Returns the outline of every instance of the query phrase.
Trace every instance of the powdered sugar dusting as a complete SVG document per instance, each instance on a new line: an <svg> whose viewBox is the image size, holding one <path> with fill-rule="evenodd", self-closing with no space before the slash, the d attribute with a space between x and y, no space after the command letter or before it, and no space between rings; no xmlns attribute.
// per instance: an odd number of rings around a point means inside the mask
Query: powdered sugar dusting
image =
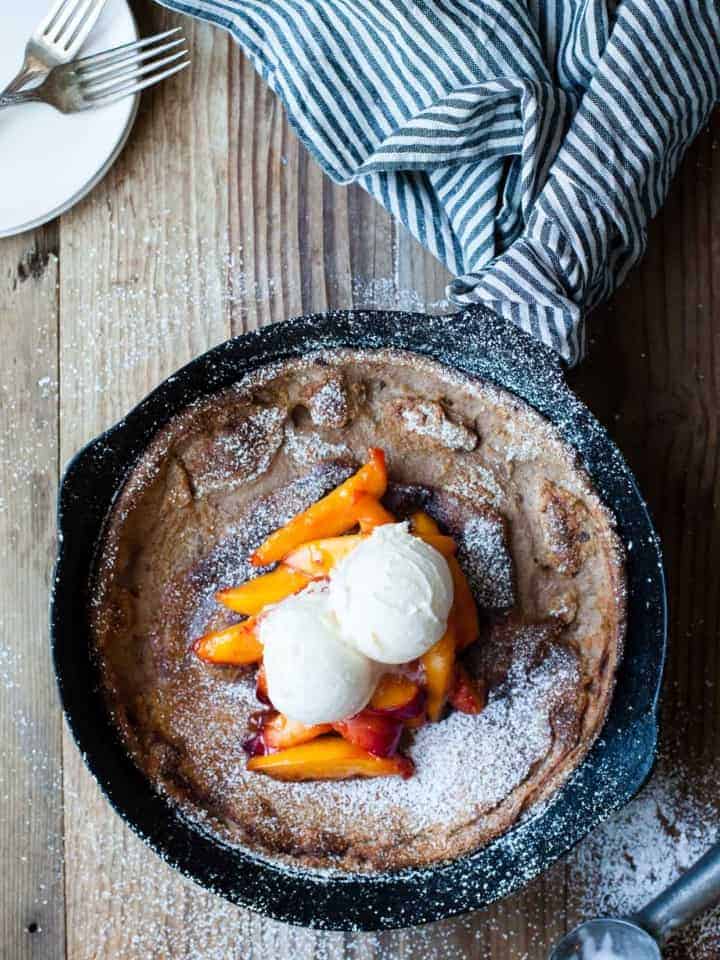
<svg viewBox="0 0 720 960"><path fill-rule="evenodd" d="M285 411L276 407L258 409L233 426L232 430L220 433L214 441L218 449L215 456L201 455L193 476L197 493L202 496L217 490L225 490L244 483L250 483L267 470L283 439L282 432L279 428L285 419Z"/></svg>
<svg viewBox="0 0 720 960"><path fill-rule="evenodd" d="M345 444L326 441L316 433L302 433L295 429L289 422L285 429L285 448L289 455L296 464L303 466L308 466L323 461L340 458L347 458L351 456L351 452Z"/></svg>
<svg viewBox="0 0 720 960"><path fill-rule="evenodd" d="M368 948L370 949L374 948L372 946L373 941L366 941L368 945ZM429 956L430 954L428 953L427 955ZM425 955L424 953L423 955Z"/></svg>
<svg viewBox="0 0 720 960"><path fill-rule="evenodd" d="M468 575L473 591L480 605L488 609L509 609L515 602L513 562L507 548L503 524L501 520L491 517L478 517L469 520L463 527L458 543L458 557Z"/></svg>
<svg viewBox="0 0 720 960"><path fill-rule="evenodd" d="M402 421L407 430L418 435L430 438L450 450L471 451L477 447L478 441L478 436L462 424L454 422L445 412L440 404L434 401L422 400L417 401L401 403L400 410Z"/></svg>
<svg viewBox="0 0 720 960"><path fill-rule="evenodd" d="M598 943L593 936L581 931L582 953L580 960L627 960L618 954L613 950L612 938L610 934L606 933Z"/></svg>
<svg viewBox="0 0 720 960"><path fill-rule="evenodd" d="M211 672L186 659L188 646L177 641L190 625L190 639L223 624L212 619L224 615L214 602L214 592L253 576L247 556L271 530L308 504L307 488L297 497L276 482L287 475L286 464L278 458L274 493L251 503L252 491L198 505L199 523L205 524L205 510L218 511L212 534L223 539L191 560L192 575L178 570L178 581L163 602L179 612L177 621L146 622L149 636L156 637L162 674L145 678L150 701L164 689L168 707L161 732L161 750L170 749L169 776L152 776L185 806L190 804L209 830L261 854L320 867L379 870L446 857L450 848L470 849L508 827L543 785L556 786L566 756L571 767L590 737L579 744L579 727L567 739L553 727L553 709L562 706L571 716L584 710L574 658L572 679L559 669L542 674L547 661L569 652L558 648L520 675L511 670L505 687L492 689L489 708L476 719L452 715L436 728L426 727L409 735L407 746L419 772L410 780L389 779L284 784L246 771L240 733L257 707L252 686L233 673ZM235 479L231 453L223 445L225 433L234 429L239 410L263 421L279 402L286 415L278 413L268 428L292 448L302 441L300 457L309 457L307 405L326 383L347 382L359 395L377 399L382 410L397 399L439 396L456 417L481 424L488 435L499 417L479 417L485 406L491 411L497 394L499 407L515 415L508 395L411 353L331 350L312 353L290 362L267 363L233 385L220 404L198 400L182 418L177 448L187 468L189 450L204 469L210 433L212 468L231 485ZM465 511L459 497L447 496L448 528L457 539L466 568L485 580L475 587L482 604L488 610L504 610L513 604L513 572L502 515L484 505ZM172 757L184 757L186 782L199 789L177 788ZM556 437L554 451L564 466L565 448ZM450 519L452 499L459 507L457 530ZM338 435L331 429L315 437L321 444ZM499 465L483 466L488 486ZM385 378L388 362L401 372L397 378ZM360 413L360 431L372 431L372 415L364 422ZM528 417L528 430L539 417L514 403ZM153 770L154 743L146 752ZM475 461L484 456L481 449L466 458ZM209 791L222 802L203 801ZM363 371L359 385L354 379L356 370ZM462 530L469 515L476 520ZM144 765L142 747L135 754Z"/></svg>
<svg viewBox="0 0 720 960"><path fill-rule="evenodd" d="M577 889L581 916L623 916L638 910L673 882L720 839L720 759L689 758L681 741L667 746L651 782L636 799L588 838L571 858L571 883ZM663 955L669 958L679 957L695 960L716 960L720 955L720 906L707 912L672 941ZM681 740L673 730L673 739ZM685 952L692 943L691 953Z"/></svg>
<svg viewBox="0 0 720 960"><path fill-rule="evenodd" d="M470 462L465 465L466 477L462 479L450 478L447 484L448 491L464 497L470 496L474 499L480 497L482 501L494 507L499 508L503 506L506 495L497 479L490 468L482 464L474 462Z"/></svg>
<svg viewBox="0 0 720 960"><path fill-rule="evenodd" d="M448 813L459 821L471 814L492 809L528 776L534 764L549 751L552 739L550 718L557 703L578 681L578 673L575 659L560 648L554 648L541 666L533 670L520 660L514 661L504 687L490 698L487 708L477 718L454 711L443 724L428 724L419 731L411 753L418 766L417 776L405 783L413 795L409 802L421 809L420 826L427 827Z"/></svg>
<svg viewBox="0 0 720 960"><path fill-rule="evenodd" d="M339 834L360 824L392 823L405 835L431 831L434 826L459 828L498 806L552 750L554 735L550 720L557 706L573 691L579 679L576 658L562 647L554 647L538 666L521 653L512 665L505 683L491 694L487 708L477 717L454 712L441 723L426 725L416 732L407 751L416 763L416 774L408 780L388 778L272 784L273 809L287 811L297 808L323 831L330 822ZM219 773L224 791L231 796L239 790L258 789L257 774L247 772L239 740L219 729L225 758ZM238 698L247 698L256 709L252 684L219 685L212 677L207 679L207 694L225 709L237 708ZM195 717L177 731L192 745L195 734Z"/></svg>
<svg viewBox="0 0 720 960"><path fill-rule="evenodd" d="M109 943L121 944L122 960L354 960L494 960L547 960L557 926L547 915L548 891L566 889L571 903L567 925L598 915L621 915L639 908L683 872L716 841L720 811L720 759L709 756L690 758L682 741L668 742L654 778L639 797L601 826L566 859L567 880L561 864L547 877L489 908L457 918L401 931L349 934L314 931L259 918L186 880L149 852L105 805L98 787L83 774L81 783L74 776L63 781L59 763L31 743L32 725L22 704L22 666L18 658L0 648L1 678L5 693L4 705L18 741L24 745L22 764L0 751L0 795L31 793L60 808L64 785L66 813L73 828L69 878L92 863L93 882L83 887L83 902L74 907L93 917L93 923L83 925L83 957L106 957ZM720 908L714 908L675 936L663 952L667 960L716 960L720 954ZM41 881L32 904L36 910L63 893L63 835L53 834L46 838L56 871ZM27 817L17 821L14 829L28 834L34 825L31 805ZM84 816L89 807L98 813Z"/></svg>
<svg viewBox="0 0 720 960"><path fill-rule="evenodd" d="M257 502L251 515L244 517L242 525L229 527L221 542L191 574L191 582L199 586L197 603L189 628L191 636L198 636L203 632L217 606L215 592L236 585L263 573L265 568L256 568L250 562L250 555L271 532L319 499L350 476L353 466L337 463L324 463L315 469L289 483L281 490ZM219 694L225 687L209 677L208 697L212 697L216 689Z"/></svg>
<svg viewBox="0 0 720 960"><path fill-rule="evenodd" d="M347 395L341 383L336 379L329 379L316 390L310 399L308 405L312 420L317 427L341 428L346 422L349 414L348 400Z"/></svg>

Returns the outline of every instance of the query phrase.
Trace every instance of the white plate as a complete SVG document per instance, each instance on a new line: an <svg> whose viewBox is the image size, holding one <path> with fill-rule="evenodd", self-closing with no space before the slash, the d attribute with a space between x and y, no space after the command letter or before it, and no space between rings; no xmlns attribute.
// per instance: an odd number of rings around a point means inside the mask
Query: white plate
<svg viewBox="0 0 720 960"><path fill-rule="evenodd" d="M88 193L107 172L125 143L136 114L139 97L135 95L105 108L65 115L44 104L29 103L0 110L0 237L13 235L42 224L64 212ZM13 78L21 65L26 41L51 6L51 0L2 2L0 17L0 91ZM126 0L109 0L80 56L136 40L139 34Z"/></svg>

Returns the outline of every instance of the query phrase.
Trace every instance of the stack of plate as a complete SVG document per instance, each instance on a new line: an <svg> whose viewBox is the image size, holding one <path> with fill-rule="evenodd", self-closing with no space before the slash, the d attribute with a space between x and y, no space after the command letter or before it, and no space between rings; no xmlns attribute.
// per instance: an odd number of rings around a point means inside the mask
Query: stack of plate
<svg viewBox="0 0 720 960"><path fill-rule="evenodd" d="M139 100L138 94L102 109L64 115L45 104L29 103L0 110L0 237L13 235L40 225L64 212L89 192L107 172L122 148L132 127ZM22 63L26 42L48 11L50 0L24 0L23 4L7 3L0 15L0 91L14 77ZM138 39L138 30L126 0L109 0L81 54L86 55Z"/></svg>

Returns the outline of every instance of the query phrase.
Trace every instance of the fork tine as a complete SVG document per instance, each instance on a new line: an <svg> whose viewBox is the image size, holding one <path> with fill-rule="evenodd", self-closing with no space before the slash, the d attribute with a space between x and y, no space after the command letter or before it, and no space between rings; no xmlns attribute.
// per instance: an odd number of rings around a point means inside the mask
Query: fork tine
<svg viewBox="0 0 720 960"><path fill-rule="evenodd" d="M43 33L43 36L48 42L55 43L71 18L74 16L80 6L86 2L86 0L66 0L66 2L61 6L56 15Z"/></svg>
<svg viewBox="0 0 720 960"><path fill-rule="evenodd" d="M87 106L106 106L139 92L181 71L190 65L190 59L167 69L157 75L149 77L143 81L135 83L131 81L126 83L123 89L87 98Z"/></svg>
<svg viewBox="0 0 720 960"><path fill-rule="evenodd" d="M116 62L114 58L120 55L139 50L179 32L181 28L177 27L162 33L136 41L132 41L104 51L77 59L74 64L78 70Z"/></svg>
<svg viewBox="0 0 720 960"><path fill-rule="evenodd" d="M114 93L131 80L135 80L154 71L187 55L187 48L180 51L139 67L137 63L122 66L116 70L97 79L84 82L83 87L84 95L89 98L98 97Z"/></svg>
<svg viewBox="0 0 720 960"><path fill-rule="evenodd" d="M68 31L64 31L69 34L66 40L64 34L62 44L70 58L78 51L85 41L96 23L105 5L106 0L88 0L87 4L76 15Z"/></svg>
<svg viewBox="0 0 720 960"><path fill-rule="evenodd" d="M77 74L83 81L88 82L101 79L113 73L118 66L127 63L139 63L149 58L176 47L185 43L185 39L182 37L178 39L170 41L157 47L148 47L139 50L135 48L119 54L101 63L97 66L81 66L77 68Z"/></svg>
<svg viewBox="0 0 720 960"><path fill-rule="evenodd" d="M36 32L41 35L44 35L52 28L65 7L69 4L74 8L80 0L56 0L47 15L39 24Z"/></svg>

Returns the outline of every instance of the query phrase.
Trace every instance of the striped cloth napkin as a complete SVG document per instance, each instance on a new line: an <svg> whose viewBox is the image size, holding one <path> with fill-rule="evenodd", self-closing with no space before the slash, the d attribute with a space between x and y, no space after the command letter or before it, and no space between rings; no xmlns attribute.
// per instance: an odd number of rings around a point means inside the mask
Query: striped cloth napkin
<svg viewBox="0 0 720 960"><path fill-rule="evenodd" d="M282 102L300 139L330 177L341 183L359 182L456 275L447 295L457 304L482 303L543 340L572 364L584 353L584 316L620 283L645 249L647 221L658 211L687 146L703 126L720 94L720 0L161 0L170 8L214 22L230 31Z"/></svg>

